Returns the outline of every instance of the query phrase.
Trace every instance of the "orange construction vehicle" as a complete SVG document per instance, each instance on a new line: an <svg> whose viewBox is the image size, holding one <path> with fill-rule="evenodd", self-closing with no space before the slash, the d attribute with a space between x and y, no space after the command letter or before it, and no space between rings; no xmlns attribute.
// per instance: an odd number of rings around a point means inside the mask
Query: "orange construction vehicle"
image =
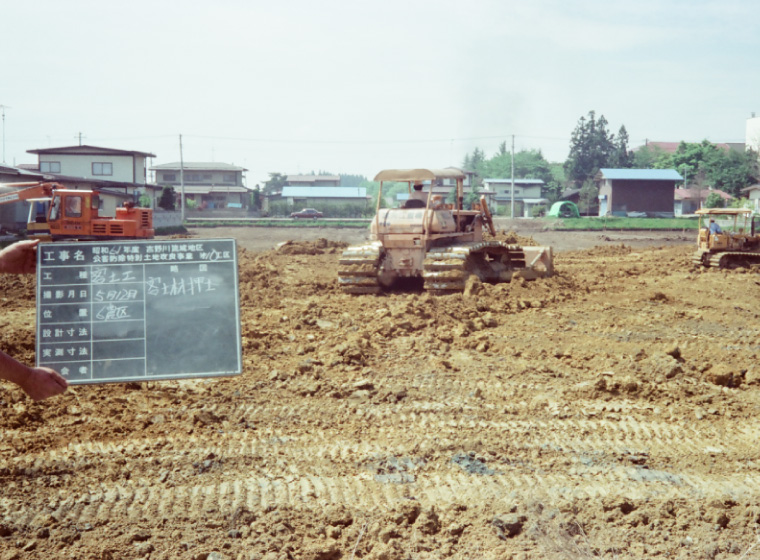
<svg viewBox="0 0 760 560"><path fill-rule="evenodd" d="M32 202L27 230L30 236L56 240L67 239L90 240L128 239L151 239L154 235L152 209L138 208L129 203L116 209L116 217L99 216L100 199L98 193L88 190L79 190L65 189L60 183L45 182L41 183L13 183L1 185L15 189L0 193L0 205L20 201ZM35 202L49 202L49 207L46 216L35 216Z"/></svg>

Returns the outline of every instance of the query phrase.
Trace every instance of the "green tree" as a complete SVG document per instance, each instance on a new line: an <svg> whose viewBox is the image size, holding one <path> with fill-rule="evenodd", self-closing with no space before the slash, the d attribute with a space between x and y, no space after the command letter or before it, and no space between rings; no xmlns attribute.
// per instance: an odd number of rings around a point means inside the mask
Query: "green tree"
<svg viewBox="0 0 760 560"><path fill-rule="evenodd" d="M619 130L617 137L613 141L613 151L611 159L608 163L609 166L615 168L632 168L634 159L633 153L629 148L629 137L624 124Z"/></svg>
<svg viewBox="0 0 760 560"><path fill-rule="evenodd" d="M705 201L704 206L707 208L725 208L725 201L718 193L714 192L708 195Z"/></svg>
<svg viewBox="0 0 760 560"><path fill-rule="evenodd" d="M619 149L615 144L615 137L607 129L608 123L603 115L596 119L595 111L589 111L588 118L582 116L572 134L569 156L564 165L567 179L581 185L593 178L601 167L611 166Z"/></svg>
<svg viewBox="0 0 760 560"><path fill-rule="evenodd" d="M713 188L722 190L735 197L740 196L742 188L758 181L757 154L752 151L725 150L705 140L700 143L691 143L681 142L675 153L671 154L660 153L652 163L652 167L663 169L676 169L684 178L686 184L693 184L700 172L704 174L707 184Z"/></svg>
<svg viewBox="0 0 760 560"><path fill-rule="evenodd" d="M264 193L268 195L281 190L287 180L287 176L283 174L275 172L269 172L270 179L265 182L264 187Z"/></svg>
<svg viewBox="0 0 760 560"><path fill-rule="evenodd" d="M160 197L158 202L158 206L163 209L169 211L175 210L176 193L172 186L164 186Z"/></svg>

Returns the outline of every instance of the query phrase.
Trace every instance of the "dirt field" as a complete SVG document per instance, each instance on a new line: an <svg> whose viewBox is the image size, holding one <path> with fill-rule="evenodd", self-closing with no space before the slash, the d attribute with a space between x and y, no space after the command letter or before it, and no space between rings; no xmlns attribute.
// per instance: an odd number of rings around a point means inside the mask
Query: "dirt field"
<svg viewBox="0 0 760 560"><path fill-rule="evenodd" d="M0 384L0 560L19 559L352 559L759 558L760 517L760 365L760 273L699 271L690 266L690 235L530 233L537 241L556 245L555 278L484 287L472 297L409 293L352 297L339 292L335 276L345 230L286 230L301 242L270 250L284 236L279 230L213 230L193 231L193 235L239 238L244 374L225 379L81 386L36 405L10 384ZM34 361L34 280L2 276L2 348L22 360Z"/></svg>

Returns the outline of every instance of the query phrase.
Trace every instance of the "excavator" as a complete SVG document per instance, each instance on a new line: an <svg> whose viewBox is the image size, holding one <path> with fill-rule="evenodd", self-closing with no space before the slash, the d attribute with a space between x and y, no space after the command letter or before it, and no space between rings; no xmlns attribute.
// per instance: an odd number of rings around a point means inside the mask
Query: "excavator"
<svg viewBox="0 0 760 560"><path fill-rule="evenodd" d="M696 211L699 221L697 241L697 251L693 254L692 261L695 265L710 268L729 268L750 267L760 264L760 232L752 209L742 208L704 208ZM710 223L716 220L720 220L725 224L711 231Z"/></svg>
<svg viewBox="0 0 760 560"><path fill-rule="evenodd" d="M370 243L347 248L340 257L338 275L339 285L345 294L374 294L394 289L406 279L422 284L422 289L430 293L441 295L463 292L470 277L475 275L483 282L493 283L508 282L514 278L534 279L551 276L553 272L552 248L512 245L493 239L484 239L484 227L495 237L493 220L484 196L470 209L464 209L464 172L455 168L442 169L393 169L381 171L374 179L380 183L376 213L370 228ZM409 197L400 208L381 208L384 183L407 183ZM433 187L444 181L452 182L453 202L446 203ZM424 183L429 185L426 195L421 189Z"/></svg>
<svg viewBox="0 0 760 560"><path fill-rule="evenodd" d="M0 193L0 205L22 201L30 202L30 215L27 226L27 232L30 237L45 240L109 240L132 239L151 239L154 235L152 209L137 208L129 202L116 209L115 217L99 216L100 197L95 191L86 190L66 189L62 184L54 182L39 182L37 183L7 183L0 186L13 188ZM50 203L46 215L36 215L37 202Z"/></svg>

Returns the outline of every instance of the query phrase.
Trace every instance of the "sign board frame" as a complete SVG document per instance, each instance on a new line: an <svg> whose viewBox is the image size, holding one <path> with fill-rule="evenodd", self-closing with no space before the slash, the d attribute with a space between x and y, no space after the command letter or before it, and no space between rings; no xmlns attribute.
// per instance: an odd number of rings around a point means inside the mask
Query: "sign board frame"
<svg viewBox="0 0 760 560"><path fill-rule="evenodd" d="M242 373L242 346L236 241L232 239L168 239L164 240L140 240L40 243L37 250L37 315L36 364L58 370L72 384L85 384L230 376Z"/></svg>

